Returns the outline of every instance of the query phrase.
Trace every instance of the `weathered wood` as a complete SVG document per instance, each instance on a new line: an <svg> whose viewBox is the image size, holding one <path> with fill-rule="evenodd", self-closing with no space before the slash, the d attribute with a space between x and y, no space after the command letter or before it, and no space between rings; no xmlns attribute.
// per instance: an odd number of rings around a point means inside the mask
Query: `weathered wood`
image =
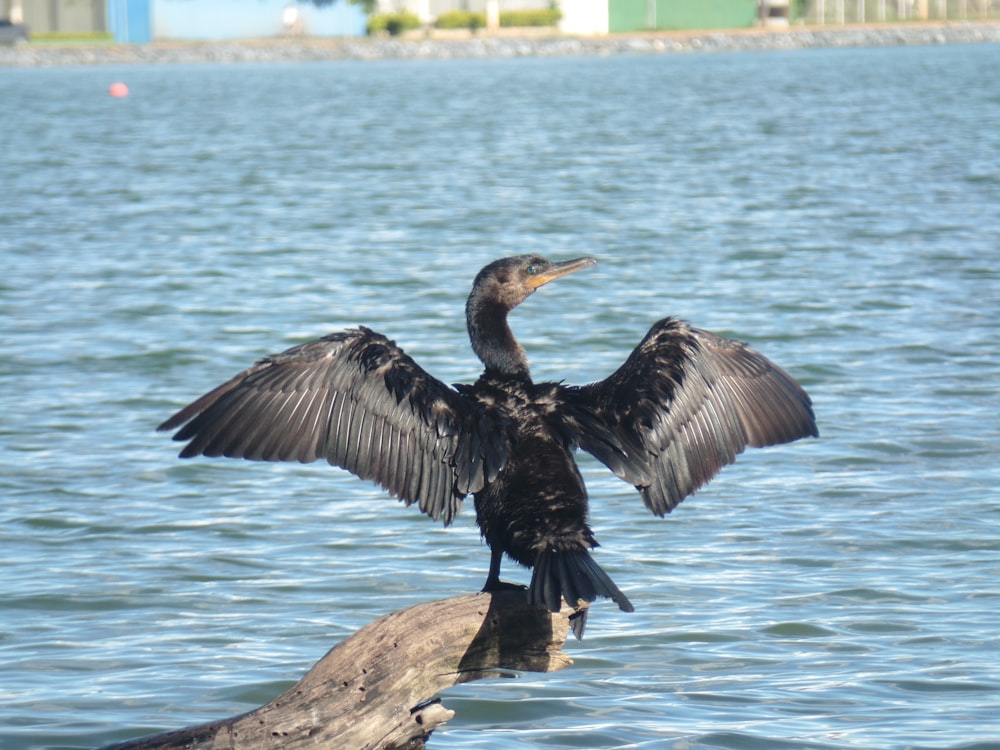
<svg viewBox="0 0 1000 750"><path fill-rule="evenodd" d="M298 683L272 702L243 715L110 746L107 750L149 750L246 748L335 748L339 750L389 750L399 748L422 748L432 730L455 715L434 699L438 692L454 685L497 674L497 670L553 672L572 663L561 649L567 637L571 608L556 614L528 605L523 591L506 591L492 594L473 594L426 603L393 613L371 623L327 653Z"/></svg>

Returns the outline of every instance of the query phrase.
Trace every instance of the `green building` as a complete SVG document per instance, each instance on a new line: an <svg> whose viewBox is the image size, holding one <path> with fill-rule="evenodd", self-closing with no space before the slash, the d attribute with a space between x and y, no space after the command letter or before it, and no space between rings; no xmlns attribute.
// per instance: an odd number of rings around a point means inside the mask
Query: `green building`
<svg viewBox="0 0 1000 750"><path fill-rule="evenodd" d="M622 32L644 30L676 30L752 27L758 18L759 11L757 0L608 0L608 32Z"/></svg>
<svg viewBox="0 0 1000 750"><path fill-rule="evenodd" d="M786 18L789 0L558 0L558 5L564 16L560 26L566 33L599 34L623 32L749 28L757 24L762 14L772 5L781 4Z"/></svg>

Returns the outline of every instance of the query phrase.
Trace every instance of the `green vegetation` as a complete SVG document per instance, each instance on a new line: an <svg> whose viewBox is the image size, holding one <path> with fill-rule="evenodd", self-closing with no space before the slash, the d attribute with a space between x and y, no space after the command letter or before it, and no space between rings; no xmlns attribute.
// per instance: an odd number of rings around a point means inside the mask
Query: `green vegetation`
<svg viewBox="0 0 1000 750"><path fill-rule="evenodd" d="M475 30L485 27L486 23L486 18L485 13L462 10L455 10L445 12L439 15L434 22L434 26L439 29L468 29Z"/></svg>
<svg viewBox="0 0 1000 750"><path fill-rule="evenodd" d="M106 42L110 43L115 40L111 33L94 31L95 32L54 32L32 33L29 40L34 43L91 43Z"/></svg>
<svg viewBox="0 0 1000 750"><path fill-rule="evenodd" d="M499 14L500 27L551 27L556 25L561 17L561 13L555 6L545 9L504 11ZM369 17L367 29L369 35L385 33L396 37L406 31L422 28L422 24L416 14L405 12L374 14ZM434 22L434 28L447 30L454 29L468 29L475 31L486 27L486 13L461 10L443 12Z"/></svg>
<svg viewBox="0 0 1000 750"><path fill-rule="evenodd" d="M422 25L418 16L412 13L403 11L404 12L376 14L369 17L367 32L370 35L382 33L387 33L392 36L397 36L408 30L419 29Z"/></svg>
<svg viewBox="0 0 1000 750"><path fill-rule="evenodd" d="M366 15L370 15L374 12L376 3L375 0L348 0L353 4L361 5ZM339 0L310 0L316 7L321 8L333 5L333 4Z"/></svg>
<svg viewBox="0 0 1000 750"><path fill-rule="evenodd" d="M561 12L555 7L545 9L502 11L499 16L500 27L548 27L555 26L561 18ZM486 26L486 13L456 10L443 13L437 17L434 26L439 29L460 29L467 28L474 31Z"/></svg>
<svg viewBox="0 0 1000 750"><path fill-rule="evenodd" d="M561 11L556 6L544 9L505 11L500 13L500 27L544 27L555 26L562 17Z"/></svg>

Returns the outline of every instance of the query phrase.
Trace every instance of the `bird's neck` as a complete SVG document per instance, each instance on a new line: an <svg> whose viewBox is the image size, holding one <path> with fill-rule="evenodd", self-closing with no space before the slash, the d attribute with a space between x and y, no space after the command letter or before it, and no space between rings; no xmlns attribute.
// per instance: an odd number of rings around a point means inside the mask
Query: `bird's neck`
<svg viewBox="0 0 1000 750"><path fill-rule="evenodd" d="M509 310L500 303L470 298L467 308L467 327L474 351L484 364L486 372L503 376L511 376L530 380L529 368L525 352L514 336L507 321Z"/></svg>

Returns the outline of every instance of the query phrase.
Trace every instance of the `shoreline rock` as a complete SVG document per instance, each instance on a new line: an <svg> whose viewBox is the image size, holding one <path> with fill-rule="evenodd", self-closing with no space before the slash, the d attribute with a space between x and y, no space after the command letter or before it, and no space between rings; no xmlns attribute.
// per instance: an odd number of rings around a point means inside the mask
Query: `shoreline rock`
<svg viewBox="0 0 1000 750"><path fill-rule="evenodd" d="M251 63L375 60L595 56L630 54L671 54L856 47L986 43L1000 43L1000 22L951 22L831 27L802 27L686 32L655 32L586 37L552 34L470 35L466 38L428 36L405 38L272 39L206 42L159 42L129 45L107 44L21 44L0 48L0 67L47 67L144 64Z"/></svg>

